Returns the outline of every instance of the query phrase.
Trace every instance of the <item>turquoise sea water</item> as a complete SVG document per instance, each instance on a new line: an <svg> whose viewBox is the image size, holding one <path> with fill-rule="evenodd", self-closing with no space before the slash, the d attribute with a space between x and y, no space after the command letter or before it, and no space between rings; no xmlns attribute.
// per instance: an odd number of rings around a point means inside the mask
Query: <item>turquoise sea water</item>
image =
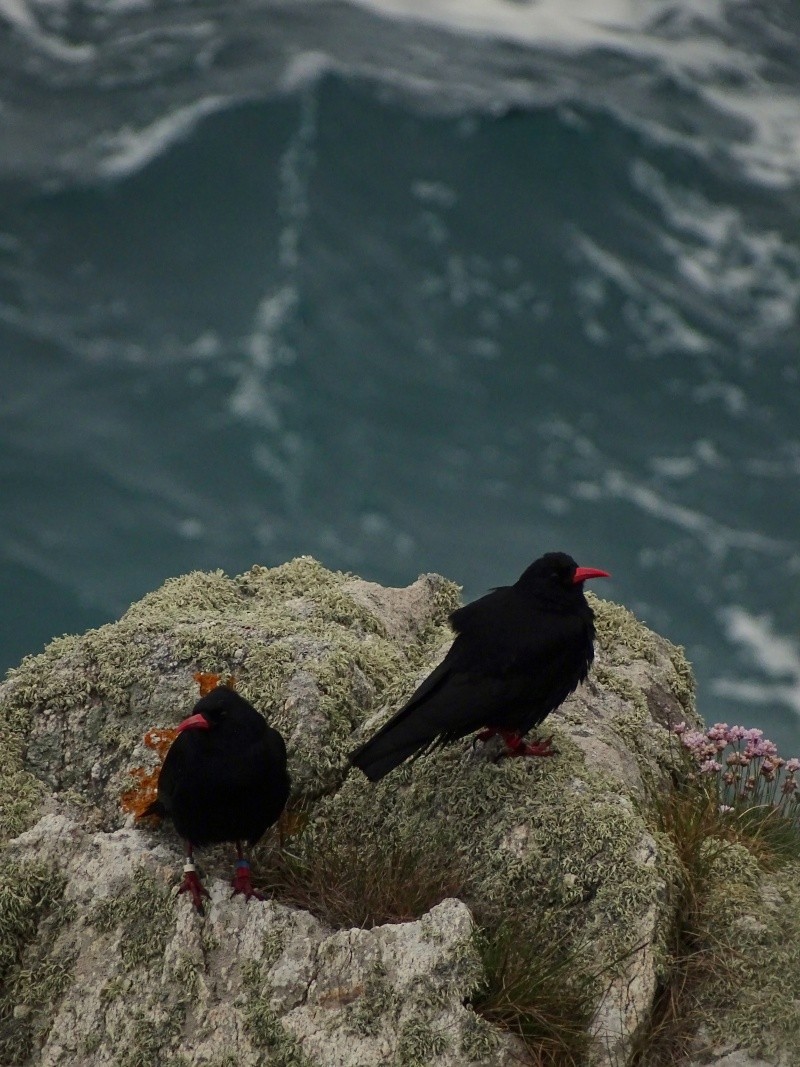
<svg viewBox="0 0 800 1067"><path fill-rule="evenodd" d="M703 715L764 727L787 751L800 752L800 464L798 324L800 293L800 82L798 18L792 5L571 3L528 5L489 0L442 5L405 3L29 4L0 0L0 373L0 665L7 668L57 634L103 623L170 575L217 566L231 573L304 553L382 583L403 584L432 569L462 582L467 599L512 580L537 554L557 548L614 574L595 591L621 601L688 651L697 671Z"/></svg>

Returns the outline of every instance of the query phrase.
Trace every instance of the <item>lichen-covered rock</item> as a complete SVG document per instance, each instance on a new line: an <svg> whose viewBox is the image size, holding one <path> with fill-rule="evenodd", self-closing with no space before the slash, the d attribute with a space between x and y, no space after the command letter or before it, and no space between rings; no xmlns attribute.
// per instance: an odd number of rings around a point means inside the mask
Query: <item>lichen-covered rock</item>
<svg viewBox="0 0 800 1067"><path fill-rule="evenodd" d="M623 608L592 598L598 625L597 659L590 680L545 723L559 755L552 759L495 761L468 739L403 766L376 786L347 768L346 753L389 715L442 655L450 637L445 618L457 602L457 587L439 576L424 576L405 590L382 589L304 558L271 570L257 567L237 578L198 573L168 582L106 628L57 641L19 667L0 688L0 742L6 754L0 777L0 842L4 841L0 902L0 1064L157 1064L416 1065L506 1064L520 1054L515 1039L490 1026L465 1005L481 981L481 963L471 934L474 915L545 915L556 939L573 944L596 977L592 1062L618 1065L629 1059L636 1031L647 1022L676 904L677 867L669 841L657 832L652 815L653 794L668 787L677 756L667 725L693 715L691 676L681 652L642 626ZM196 670L235 676L238 687L287 737L295 800L303 800L302 830L291 842L300 863L340 842L368 857L380 850L452 858L464 875L459 900L444 901L413 922L337 931L306 912L275 902L230 900L224 848L203 856L212 900L204 920L173 894L182 856L172 832L137 828L119 807L134 769L155 758L141 743L145 730L175 724L197 699Z"/></svg>
<svg viewBox="0 0 800 1067"><path fill-rule="evenodd" d="M333 788L345 773L345 755L353 728L392 695L446 637L445 616L457 605L458 587L436 575L424 576L394 598L379 586L325 570L318 562L305 557L274 569L256 567L236 578L198 572L172 580L131 607L119 621L80 636L57 639L39 656L26 658L0 689L0 742L10 755L0 780L0 840L22 829L38 802L49 793L81 803L98 826L108 829L121 825L120 793L130 786L130 768L153 759L140 742L151 727L174 725L197 699L196 670L236 677L238 690L265 712L284 735L292 755L295 789L310 794Z"/></svg>
<svg viewBox="0 0 800 1067"><path fill-rule="evenodd" d="M30 978L37 985L35 1000L21 1001L5 1024L6 1063L22 1063L29 1052L46 1067L68 1067L82 1063L149 1067L153 1064L336 1064L358 1067L381 1063L468 1065L474 1061L468 1053L476 1019L462 1000L481 975L469 909L457 900L445 900L418 921L366 930L331 931L310 915L271 901L252 905L230 895L230 886L218 879L208 879L211 901L203 919L186 899L175 901L170 891L175 863L173 851L135 828L93 833L63 814L45 816L10 848L9 857L32 870L49 871L58 887L58 903L47 940L49 969ZM511 1064L500 1040L487 1064ZM58 986L53 983L53 961L64 961ZM18 992L31 997L33 985L23 983Z"/></svg>
<svg viewBox="0 0 800 1067"><path fill-rule="evenodd" d="M797 947L800 942L800 859L784 864L778 871L763 871L751 853L736 843L717 843L709 887L698 921L708 941L714 944L722 965L712 969L707 981L698 989L696 1013L704 1021L695 1043L702 1062L727 1067L763 1067L767 1064L789 1067L800 1059L800 972Z"/></svg>

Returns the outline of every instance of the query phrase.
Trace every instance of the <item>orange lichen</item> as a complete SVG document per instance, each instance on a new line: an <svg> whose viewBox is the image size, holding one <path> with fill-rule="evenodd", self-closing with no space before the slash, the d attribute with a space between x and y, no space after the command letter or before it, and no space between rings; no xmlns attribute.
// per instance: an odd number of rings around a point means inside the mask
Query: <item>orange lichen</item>
<svg viewBox="0 0 800 1067"><path fill-rule="evenodd" d="M177 728L156 727L144 734L143 743L158 755L158 764L150 770L143 767L132 768L129 773L135 784L120 796L120 806L126 812L134 814L137 819L143 818L148 807L156 800L158 781L162 764L168 750L177 735ZM193 676L199 687L199 694L201 698L221 684L235 690L236 678L230 675L222 684L220 674L209 672L197 672ZM156 820L158 816L146 816Z"/></svg>
<svg viewBox="0 0 800 1067"><path fill-rule="evenodd" d="M223 684L221 674L209 672L196 672L193 676L194 680L198 683L201 697L205 696L215 688L221 684L225 685L228 688L236 690L236 680L234 676L229 676Z"/></svg>
<svg viewBox="0 0 800 1067"><path fill-rule="evenodd" d="M142 818L146 809L156 800L158 782L161 766L168 750L177 735L177 729L159 727L148 730L143 739L145 745L158 755L158 764L150 770L142 767L132 768L129 773L136 784L120 796L120 805L124 811L134 814L137 819Z"/></svg>

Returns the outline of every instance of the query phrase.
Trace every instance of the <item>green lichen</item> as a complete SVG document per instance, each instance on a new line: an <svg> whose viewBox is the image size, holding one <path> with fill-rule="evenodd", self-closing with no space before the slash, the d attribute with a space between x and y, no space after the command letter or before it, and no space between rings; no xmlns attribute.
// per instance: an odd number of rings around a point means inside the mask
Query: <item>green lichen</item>
<svg viewBox="0 0 800 1067"><path fill-rule="evenodd" d="M6 698L0 705L0 786L0 846L26 829L31 823L43 797L43 786L24 768L24 757L33 711L25 702L25 687L22 681L6 683Z"/></svg>
<svg viewBox="0 0 800 1067"><path fill-rule="evenodd" d="M52 864L42 861L30 861L16 862L12 861L6 862L0 873L0 984L8 980L8 976L19 963L25 947L34 940L41 917L61 900L65 883L64 878Z"/></svg>
<svg viewBox="0 0 800 1067"><path fill-rule="evenodd" d="M650 904L666 908L658 865L630 862L647 829L635 811L599 789L595 770L588 768L580 751L565 745L557 758L545 761L504 760L497 764L470 757L467 746L454 746L401 768L375 786L359 776L351 776L333 799L324 798L315 810L306 841L298 843L312 852L326 842L355 840L366 857L394 848L398 854L411 853L424 840L429 856L460 857L465 877L464 891L474 908L500 911L511 902L522 908L541 909L543 888L558 895L557 903L567 907L591 897L597 928L612 960L622 958L638 936L632 919Z"/></svg>
<svg viewBox="0 0 800 1067"><path fill-rule="evenodd" d="M120 959L127 970L152 963L161 959L174 925L174 912L171 894L168 888L154 877L146 867L140 865L134 872L131 888L119 895L107 897L96 904L89 914L88 919L100 933L120 932L119 947Z"/></svg>
<svg viewBox="0 0 800 1067"><path fill-rule="evenodd" d="M770 1059L797 1047L800 1040L800 971L797 966L797 946L800 941L800 861L795 861L768 875L761 871L752 855L741 845L729 844L718 852L698 923L706 943L713 946L714 955L728 965L713 968L698 992L700 1027L712 1044L735 1043L755 1056Z"/></svg>
<svg viewBox="0 0 800 1067"><path fill-rule="evenodd" d="M456 585L429 575L427 617L412 621L402 641L390 635L348 575L331 572L306 556L277 568L255 567L237 578L199 572L170 581L135 605L118 622L82 636L55 641L42 655L24 661L0 692L0 740L7 737L12 768L0 782L0 803L6 819L8 782L24 777L23 799L8 823L14 833L34 815L42 791L23 761L33 714L52 716L57 744L68 743L73 757L83 749L78 737L60 741L76 708L88 714L109 767L123 766L146 726L159 724L151 705L169 680L191 700L196 669L235 675L238 690L260 707L291 741L290 758L295 787L308 801L307 827L290 845L307 862L317 846L357 842L361 855L413 855L423 841L428 856L454 858L464 872L463 894L477 913L496 916L512 905L533 913L546 908L560 937L595 940L598 967L621 971L639 936L635 919L652 908L663 926L674 902L666 870L670 853L657 836L654 862L633 862L646 836L647 819L601 768L588 766L582 751L565 734L557 739L558 755L550 761L504 760L495 764L471 755L469 738L400 768L375 787L345 765L361 723L391 714L453 638L446 621L459 599ZM632 748L640 765L653 757L642 742L649 715L644 693L625 677L624 665L673 661L678 699L691 701L691 672L683 656L655 637L625 609L593 598L601 657L592 679L597 687L614 689L627 708L611 726ZM141 867L129 892L96 904L88 918L101 933L119 933L122 964L128 970L160 963L174 919L170 892ZM289 1036L271 1009L265 985L247 981L247 1016L251 1040L277 1063L305 1062L299 1043ZM441 1035L422 1024L403 1039L411 1056ZM319 731L296 729L300 721L292 702L301 678L301 710L318 716ZM69 788L88 788L97 745ZM145 1048L155 1040L150 1031L142 1036Z"/></svg>
<svg viewBox="0 0 800 1067"><path fill-rule="evenodd" d="M176 1040L179 1032L181 1019L176 1013L161 1012L157 1018L154 1014L146 1014L141 1010L133 1009L128 1024L130 1032L123 1044L115 1043L115 1067L149 1067L168 1062L170 1045Z"/></svg>
<svg viewBox="0 0 800 1067"><path fill-rule="evenodd" d="M668 654L675 670L676 677L673 681L672 691L689 716L694 717L696 713L695 699L696 695L696 682L690 662L687 660L683 646L675 646L668 642L665 642Z"/></svg>
<svg viewBox="0 0 800 1067"><path fill-rule="evenodd" d="M604 689L615 693L631 706L629 714L635 714L634 724L638 726L648 719L647 703L644 693L622 671L597 664L593 669L592 678L594 684ZM618 727L620 719L616 719L614 727Z"/></svg>
<svg viewBox="0 0 800 1067"><path fill-rule="evenodd" d="M100 756L109 775L128 760L146 728L164 723L165 682L174 677L174 693L185 690L187 704L194 688L192 674L199 670L235 675L240 691L266 713L288 737L294 733L296 714L287 698L291 681L298 671L309 674L318 691L320 721L326 721L325 738L298 731L292 758L296 791L312 795L335 787L341 777L353 727L409 684L415 670L447 635L446 615L457 603L458 587L435 575L428 578L431 601L427 616L414 621L405 644L388 637L378 615L355 595L352 576L327 570L314 559L303 557L276 568L256 567L235 579L218 572L196 572L170 580L130 608L120 620L79 636L56 639L40 655L28 657L13 671L0 691L0 843L30 826L44 793L37 775L61 792L96 793L90 770ZM167 723L179 717L186 708L167 705ZM31 741L34 722L41 726Z"/></svg>
<svg viewBox="0 0 800 1067"><path fill-rule="evenodd" d="M25 1061L36 1035L46 1035L62 992L69 983L74 959L68 949L54 949L60 927L72 916L69 908L56 908L61 904L65 880L52 864L40 861L16 862L10 861L0 873L0 1058L5 1064ZM15 1017L15 1008L22 1006L26 1010Z"/></svg>
<svg viewBox="0 0 800 1067"><path fill-rule="evenodd" d="M22 1063L35 1045L46 1037L52 1025L57 1006L63 993L73 983L76 952L64 948L52 950L51 938L46 938L44 943L38 946L37 958L18 971L0 997L0 1063ZM25 1006L26 1012L19 1017L6 1018L5 1003Z"/></svg>
<svg viewBox="0 0 800 1067"><path fill-rule="evenodd" d="M262 953L261 957L264 966L268 969L274 965L282 955L286 942L287 934L285 930L276 926L265 933L262 942Z"/></svg>
<svg viewBox="0 0 800 1067"><path fill-rule="evenodd" d="M93 1031L84 1038L82 1044L82 1050L85 1056L93 1055L100 1047L102 1043L102 1037L98 1031Z"/></svg>
<svg viewBox="0 0 800 1067"><path fill-rule="evenodd" d="M251 960L243 968L242 977L246 1001L244 1011L245 1026L251 1041L256 1047L266 1050L270 1067L314 1067L303 1051L301 1043L284 1027L269 1001L269 987L264 966L260 962Z"/></svg>
<svg viewBox="0 0 800 1067"><path fill-rule="evenodd" d="M398 1067L429 1067L436 1057L442 1054L447 1046L447 1041L444 1035L422 1020L415 1018L405 1023L400 1032L393 1063Z"/></svg>
<svg viewBox="0 0 800 1067"><path fill-rule="evenodd" d="M117 975L116 975L103 985L100 991L99 996L101 1005L106 1006L112 1003L124 995L130 984L129 980Z"/></svg>
<svg viewBox="0 0 800 1067"><path fill-rule="evenodd" d="M387 1019L395 1019L402 1007L402 1002L397 993L387 981L385 968L377 962L371 973L365 977L363 993L352 1003L346 1006L343 1027L362 1037L375 1036L387 1026Z"/></svg>
<svg viewBox="0 0 800 1067"><path fill-rule="evenodd" d="M180 953L172 963L170 976L174 987L174 997L176 1002L185 1006L194 1000L199 984L197 962L187 954Z"/></svg>
<svg viewBox="0 0 800 1067"><path fill-rule="evenodd" d="M654 664L658 657L658 643L655 635L648 629L624 606L598 598L592 591L587 590L587 599L594 612L597 642L614 665L627 665L635 659L642 659Z"/></svg>
<svg viewBox="0 0 800 1067"><path fill-rule="evenodd" d="M499 1045L500 1037L498 1030L479 1015L470 1012L463 1027L460 1052L464 1062L485 1062L495 1053Z"/></svg>

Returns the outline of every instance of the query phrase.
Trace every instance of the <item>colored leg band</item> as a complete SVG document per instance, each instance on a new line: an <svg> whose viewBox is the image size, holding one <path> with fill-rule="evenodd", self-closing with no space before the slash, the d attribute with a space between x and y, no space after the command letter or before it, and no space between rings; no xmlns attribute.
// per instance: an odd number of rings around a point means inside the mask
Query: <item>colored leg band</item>
<svg viewBox="0 0 800 1067"><path fill-rule="evenodd" d="M249 862L245 859L238 859L235 864L237 869L248 869L249 871L250 866Z"/></svg>

